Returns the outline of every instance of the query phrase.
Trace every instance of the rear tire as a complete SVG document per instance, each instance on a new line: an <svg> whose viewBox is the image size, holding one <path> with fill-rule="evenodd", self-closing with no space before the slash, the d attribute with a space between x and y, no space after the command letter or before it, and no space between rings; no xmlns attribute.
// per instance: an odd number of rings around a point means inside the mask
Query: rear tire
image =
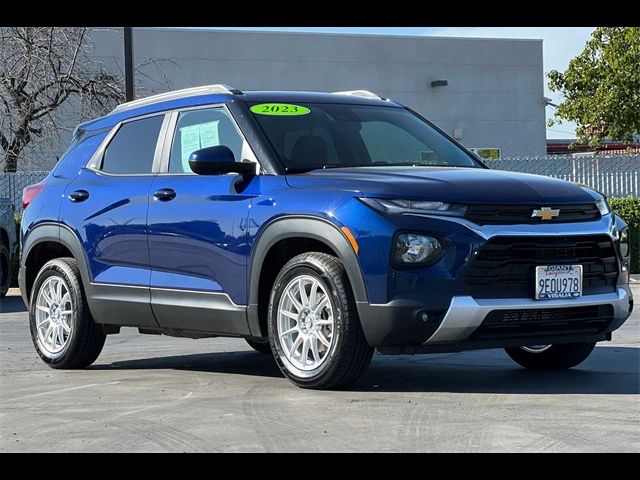
<svg viewBox="0 0 640 480"><path fill-rule="evenodd" d="M8 291L10 285L11 279L11 257L9 251L7 247L3 242L0 246L0 298L5 297Z"/></svg>
<svg viewBox="0 0 640 480"><path fill-rule="evenodd" d="M82 286L80 273L74 258L59 258L50 261L43 266L37 276L32 289L29 310L31 335L34 346L41 359L52 368L63 369L78 369L87 367L95 361L101 352L106 338L100 325L95 323L90 313Z"/></svg>
<svg viewBox="0 0 640 480"><path fill-rule="evenodd" d="M274 357L281 371L291 382L300 387L314 389L333 389L344 388L356 381L370 363L374 351L367 342L359 320L354 298L344 267L338 259L325 253L310 252L296 256L286 263L275 280L269 303L269 337Z"/></svg>
<svg viewBox="0 0 640 480"><path fill-rule="evenodd" d="M564 344L552 345L548 348L536 352L532 349L524 349L528 347L518 347L505 349L506 353L517 363L526 368L536 370L555 370L568 369L578 365L584 361L591 353L597 343L576 343L574 344Z"/></svg>
<svg viewBox="0 0 640 480"><path fill-rule="evenodd" d="M270 354L272 353L270 344L268 340L264 342L259 342L249 339L245 339L248 345L257 352L264 354Z"/></svg>

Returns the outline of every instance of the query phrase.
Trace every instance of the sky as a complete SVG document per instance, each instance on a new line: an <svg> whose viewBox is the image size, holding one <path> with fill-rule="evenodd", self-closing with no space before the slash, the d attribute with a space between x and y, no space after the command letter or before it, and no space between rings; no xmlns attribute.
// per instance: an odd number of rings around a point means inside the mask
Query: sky
<svg viewBox="0 0 640 480"><path fill-rule="evenodd" d="M594 28L590 27L258 27L249 30L304 32L351 33L370 34L450 36L465 37L543 39L543 49L545 80L545 95L557 103L561 101L561 95L548 91L546 73L553 69L564 71L570 60L582 51ZM573 123L565 122L547 129L547 138L575 138L575 127ZM546 107L547 119L553 115L553 107ZM236 30L241 28L232 28Z"/></svg>

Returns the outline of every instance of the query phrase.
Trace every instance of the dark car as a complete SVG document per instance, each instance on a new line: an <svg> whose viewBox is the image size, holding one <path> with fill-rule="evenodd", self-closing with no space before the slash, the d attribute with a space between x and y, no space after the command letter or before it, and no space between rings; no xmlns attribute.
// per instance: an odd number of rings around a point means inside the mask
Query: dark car
<svg viewBox="0 0 640 480"><path fill-rule="evenodd" d="M629 317L633 305L628 283L629 246L627 224L610 210L605 197L590 188L551 178L490 170L475 156L414 110L366 91L330 93L248 92L215 85L163 94L123 104L108 115L78 126L66 154L43 182L25 189L19 286L29 307L33 342L41 358L54 368L85 368L98 357L107 336L126 326L138 327L140 332L195 338L222 336L245 338L258 352L272 353L283 373L300 387L337 388L351 384L366 369L375 348L383 354L412 354L501 347L518 363L529 368L556 369L576 366Z"/></svg>
<svg viewBox="0 0 640 480"><path fill-rule="evenodd" d="M17 243L16 238L15 216L14 206L9 198L0 198L0 298L5 296L10 286L13 259Z"/></svg>

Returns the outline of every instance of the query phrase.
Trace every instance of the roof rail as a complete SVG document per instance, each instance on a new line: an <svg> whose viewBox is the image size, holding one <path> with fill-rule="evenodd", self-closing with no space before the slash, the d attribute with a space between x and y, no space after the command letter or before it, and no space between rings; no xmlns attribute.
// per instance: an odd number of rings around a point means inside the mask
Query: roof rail
<svg viewBox="0 0 640 480"><path fill-rule="evenodd" d="M242 94L241 90L222 84L214 84L171 91L135 100L118 105L111 113L116 113L164 101L186 98L194 96L220 93L229 94Z"/></svg>
<svg viewBox="0 0 640 480"><path fill-rule="evenodd" d="M346 91L332 92L333 94L344 95L355 96L367 98L378 99L384 100L384 98L370 91L366 90L354 90L350 91Z"/></svg>

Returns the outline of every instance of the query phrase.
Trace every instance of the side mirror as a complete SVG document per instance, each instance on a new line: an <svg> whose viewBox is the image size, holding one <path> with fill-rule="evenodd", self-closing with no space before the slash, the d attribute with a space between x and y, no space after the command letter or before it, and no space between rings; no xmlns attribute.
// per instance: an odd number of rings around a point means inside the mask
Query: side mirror
<svg viewBox="0 0 640 480"><path fill-rule="evenodd" d="M243 175L250 175L255 173L256 167L255 163L251 162L236 162L233 152L226 146L221 145L203 148L193 152L189 158L189 165L192 171L199 175L217 175L231 173L237 173Z"/></svg>

